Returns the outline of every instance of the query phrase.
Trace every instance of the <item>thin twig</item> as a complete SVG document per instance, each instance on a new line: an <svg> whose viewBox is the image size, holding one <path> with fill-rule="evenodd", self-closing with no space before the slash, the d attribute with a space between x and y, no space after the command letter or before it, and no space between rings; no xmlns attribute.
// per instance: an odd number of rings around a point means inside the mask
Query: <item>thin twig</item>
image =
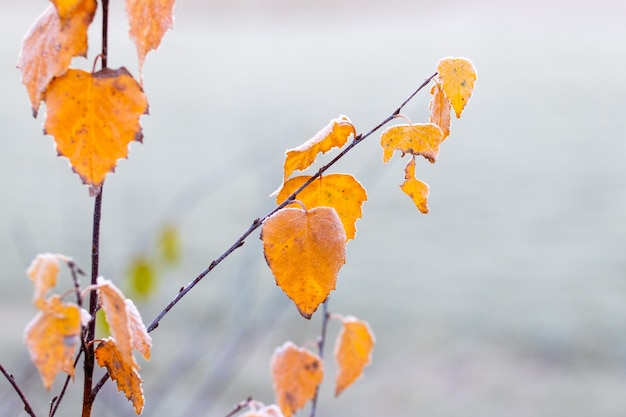
<svg viewBox="0 0 626 417"><path fill-rule="evenodd" d="M328 324L330 318L330 314L328 310L328 298L323 304L323 314L321 334L319 338L317 343L318 349L318 355L322 360L324 356L324 348L326 339L326 335ZM315 394L311 402L311 410L310 417L315 417L320 387L320 384L316 388Z"/></svg>
<svg viewBox="0 0 626 417"><path fill-rule="evenodd" d="M250 404L253 400L252 396L249 396L248 398L240 402L227 414L223 417L232 417L244 408Z"/></svg>
<svg viewBox="0 0 626 417"><path fill-rule="evenodd" d="M22 401L24 405L24 410L32 417L37 417L33 410L28 400L16 382L13 376L6 371L4 367L0 363L0 371L6 378L13 387L19 396Z"/></svg>
<svg viewBox="0 0 626 417"><path fill-rule="evenodd" d="M182 298L201 280L235 250L242 246L248 236L261 226L266 219L295 200L297 195L338 161L349 151L394 118L409 101L437 75L437 72L429 77L389 116L368 132L357 136L344 150L328 163L319 169L319 171L303 184L280 204L263 217L255 219L246 231L220 256L211 262L209 266L203 271L198 276L179 292L176 296L147 327L148 333L158 327L160 321L178 302Z"/></svg>
<svg viewBox="0 0 626 417"><path fill-rule="evenodd" d="M68 263L68 266L70 269L75 290L77 299L77 305L82 308L82 301L80 283L78 279L78 275L84 275L84 272L80 268L74 261L70 260Z"/></svg>
<svg viewBox="0 0 626 417"><path fill-rule="evenodd" d="M73 378L71 375L67 375L66 379L60 392L57 396L53 398L49 415L49 417L53 417L55 415L58 408L64 396L70 380ZM84 350L85 349L80 349L75 359L73 366L75 368Z"/></svg>
<svg viewBox="0 0 626 417"><path fill-rule="evenodd" d="M94 346L89 342L93 340L95 335L96 320L93 319L97 308L98 302L97 292L92 290L90 294L89 303L89 312L92 317L87 328L85 340L86 345L83 349L85 353L84 364L83 408L82 411L82 417L90 417L92 405L95 397L92 391L93 375L95 363ZM92 256L91 285L96 285L99 271L99 244L102 198L103 187L101 187L98 194L95 199L94 206L92 241ZM103 1L103 8L105 3Z"/></svg>
<svg viewBox="0 0 626 417"><path fill-rule="evenodd" d="M208 267L204 270L186 286L180 289L178 293L147 327L147 331L151 332L158 327L160 322L167 313L196 285L218 265L233 252L244 244L248 236L261 226L266 219L295 200L296 196L337 162L353 148L397 116L405 105L431 81L438 73L434 73L423 81L420 85L396 110L368 132L364 134L359 134L355 138L347 147L328 163L322 167L309 179L304 183L281 203L264 216L253 221L249 227L230 247L217 258L210 263ZM102 378L94 387L92 395L97 394L109 377L108 372Z"/></svg>

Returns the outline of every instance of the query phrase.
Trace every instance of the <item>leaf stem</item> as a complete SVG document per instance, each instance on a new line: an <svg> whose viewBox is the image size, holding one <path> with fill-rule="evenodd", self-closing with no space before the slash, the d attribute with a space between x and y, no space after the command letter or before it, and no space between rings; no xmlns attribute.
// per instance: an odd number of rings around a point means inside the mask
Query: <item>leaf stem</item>
<svg viewBox="0 0 626 417"><path fill-rule="evenodd" d="M330 314L328 310L328 298L323 304L323 314L321 334L319 338L317 343L318 349L318 356L323 360L324 352L324 348L326 339L326 335L328 324L330 318ZM315 394L311 402L311 410L310 417L315 417L316 412L320 386L319 384L316 388Z"/></svg>
<svg viewBox="0 0 626 417"><path fill-rule="evenodd" d="M0 363L0 371L6 378L13 387L18 395L22 401L24 405L24 409L28 415L32 417L37 417L33 410L27 398L18 385L15 380L13 376L6 371L4 367Z"/></svg>

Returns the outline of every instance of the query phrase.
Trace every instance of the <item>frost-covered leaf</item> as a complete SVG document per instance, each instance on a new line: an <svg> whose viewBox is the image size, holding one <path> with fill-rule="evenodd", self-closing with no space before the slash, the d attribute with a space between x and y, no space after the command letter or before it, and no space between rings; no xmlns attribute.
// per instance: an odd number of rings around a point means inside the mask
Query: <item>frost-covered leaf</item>
<svg viewBox="0 0 626 417"><path fill-rule="evenodd" d="M428 206L429 186L425 183L415 177L415 158L413 157L406 166L405 171L405 182L400 186L403 192L411 198L418 209L421 213L426 214L429 212Z"/></svg>
<svg viewBox="0 0 626 417"><path fill-rule="evenodd" d="M133 404L136 414L141 414L144 406L144 398L143 391L141 386L142 382L135 363L128 363L118 349L114 339L108 338L99 343L95 350L95 355L99 366L107 369L111 377L116 383L119 391L123 391L127 398Z"/></svg>
<svg viewBox="0 0 626 417"><path fill-rule="evenodd" d="M345 229L347 240L354 239L356 232L356 220L362 217L362 204L367 198L366 190L354 177L348 174L330 174L316 179L295 197L308 209L321 206L331 207L335 209ZM299 176L290 179L283 185L276 198L277 204L283 201L303 184L311 178L310 176ZM286 207L300 207L298 203L292 203Z"/></svg>
<svg viewBox="0 0 626 417"><path fill-rule="evenodd" d="M302 316L309 319L319 306L335 288L338 271L345 262L346 234L339 218L334 209L327 207L317 207L307 211L299 208L284 208L267 218L262 227L261 237L263 241L265 258L276 280L277 285L293 300Z"/></svg>
<svg viewBox="0 0 626 417"><path fill-rule="evenodd" d="M284 182L296 170L302 171L311 165L315 160L319 153L325 153L336 147L342 147L347 141L350 135L356 135L356 130L348 118L341 114L338 118L334 119L325 127L312 138L298 147L286 151L286 158L284 164Z"/></svg>
<svg viewBox="0 0 626 417"><path fill-rule="evenodd" d="M413 125L404 124L396 125L389 128L384 131L381 136L381 145L383 148L383 161L388 162L396 150L400 150L403 155L408 153L414 155L421 155L433 163L435 162L439 152L439 146L444 139L444 135L440 127L432 123L411 124Z"/></svg>
<svg viewBox="0 0 626 417"><path fill-rule="evenodd" d="M285 417L290 417L304 406L315 394L316 389L323 379L323 362L319 356L303 348L299 348L291 342L285 342L282 346L276 349L271 359L270 365L276 399Z"/></svg>
<svg viewBox="0 0 626 417"><path fill-rule="evenodd" d="M348 316L342 319L343 324L335 344L334 354L338 367L335 389L335 395L337 396L357 379L361 377L364 369L371 361L371 354L375 341L374 336L367 322L359 320L352 316Z"/></svg>
<svg viewBox="0 0 626 417"><path fill-rule="evenodd" d="M441 81L442 87L447 98L455 111L457 118L459 118L473 92L476 78L476 71L471 61L465 58L453 58L449 57L440 60L437 66L438 76Z"/></svg>

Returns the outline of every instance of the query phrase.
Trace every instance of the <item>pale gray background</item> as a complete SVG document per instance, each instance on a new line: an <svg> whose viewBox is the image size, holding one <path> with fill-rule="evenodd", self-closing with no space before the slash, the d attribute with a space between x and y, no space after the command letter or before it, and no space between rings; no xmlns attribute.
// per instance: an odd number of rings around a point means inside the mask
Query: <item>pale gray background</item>
<svg viewBox="0 0 626 417"><path fill-rule="evenodd" d="M183 265L161 277L159 295L138 307L149 322L168 300L273 204L267 196L280 184L284 149L299 145L341 112L347 114L362 133L383 119L434 69L439 57L468 56L479 70L476 91L461 120L453 120L452 133L434 166L419 160L417 174L431 185L430 215L420 215L400 189L405 161L397 158L384 167L377 135L361 145L334 170L354 173L370 193L330 304L332 311L368 319L378 338L373 363L363 379L337 399L331 398L335 366L329 361L318 416L623 416L626 411L626 122L626 4L622 1L368 1L178 1L174 31L167 34L160 50L148 56L143 77L152 115L143 119L145 143L131 145L131 154L106 181L102 229L102 275L119 283L132 256L151 251L158 228L170 220L179 226L184 247ZM304 345L319 335L320 320L304 321L274 282L262 256L257 234L171 312L154 334L153 360L142 364L147 416L222 416L248 394L265 403L273 402L268 366L273 349L288 339ZM73 256L84 269L89 269L92 199L63 158L57 158L52 139L41 135L44 112L34 121L15 64L23 34L49 2L31 0L0 3L1 58L0 245L0 362L13 372L42 416L59 384L46 396L21 343L23 329L35 313L25 269L37 252L58 252ZM127 37L121 2L113 0L110 67L126 66L137 75L136 57ZM111 384L95 404L96 416L134 415L130 406ZM25 415L8 383L0 379L0 416ZM422 93L405 111L415 121L426 120L428 95ZM78 416L81 376L59 415ZM89 69L100 44L98 14L88 60L76 60L74 65ZM330 323L328 354L339 325ZM71 286L64 269L59 288Z"/></svg>

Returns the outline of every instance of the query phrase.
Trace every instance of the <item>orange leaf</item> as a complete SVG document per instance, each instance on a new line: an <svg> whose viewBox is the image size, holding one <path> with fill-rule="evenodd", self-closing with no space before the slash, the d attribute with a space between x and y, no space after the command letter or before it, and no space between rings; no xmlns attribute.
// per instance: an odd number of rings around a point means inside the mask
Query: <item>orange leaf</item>
<svg viewBox="0 0 626 417"><path fill-rule="evenodd" d="M426 215L429 211L428 204L429 186L425 183L415 178L415 158L413 157L406 166L405 171L405 182L400 186L403 192L411 198L420 212Z"/></svg>
<svg viewBox="0 0 626 417"><path fill-rule="evenodd" d="M173 27L173 11L175 0L126 0L126 11L128 18L130 27L129 34L135 45L138 53L140 74L146 56L150 50L157 50L166 31Z"/></svg>
<svg viewBox="0 0 626 417"><path fill-rule="evenodd" d="M26 87L30 98L33 116L36 117L43 94L52 79L65 73L74 56L86 56L87 50L87 30L93 18L96 8L96 0L80 0L74 1L75 5L68 4L60 6L64 13L68 13L62 20L54 6L49 6L30 28L23 41L21 50L17 65L22 71L22 82Z"/></svg>
<svg viewBox="0 0 626 417"><path fill-rule="evenodd" d="M353 176L346 174L331 174L319 178L314 181L297 195L297 199L308 209L321 206L331 207L335 209L345 229L347 240L353 239L356 233L355 223L357 219L362 217L361 205L367 198L366 191L362 186ZM303 184L311 178L310 176L298 176L287 181L280 190L276 198L277 204L283 201ZM291 203L286 207L297 207L299 203Z"/></svg>
<svg viewBox="0 0 626 417"><path fill-rule="evenodd" d="M39 254L32 262L27 270L27 274L34 284L35 289L33 299L35 305L40 309L44 308L46 302L45 297L49 291L56 285L59 268L57 256L49 253Z"/></svg>
<svg viewBox="0 0 626 417"><path fill-rule="evenodd" d="M473 92L476 78L476 71L471 61L465 58L444 58L439 61L437 68L439 78L446 96L450 102L455 111L457 118L459 118L464 108Z"/></svg>
<svg viewBox="0 0 626 417"><path fill-rule="evenodd" d="M395 150L400 150L403 156L407 153L415 155L422 155L432 163L435 163L439 150L439 146L444 139L443 133L440 127L432 123L425 124L414 124L412 125L402 124L390 127L383 132L381 136L381 143L384 152L383 157L383 162L388 162L392 156Z"/></svg>
<svg viewBox="0 0 626 417"><path fill-rule="evenodd" d="M64 21L71 17L73 13L76 9L84 0L50 0L54 5L60 18Z"/></svg>
<svg viewBox="0 0 626 417"><path fill-rule="evenodd" d="M95 356L100 367L106 367L111 377L117 383L118 391L123 391L129 401L131 401L135 409L136 414L141 414L144 406L144 398L141 386L142 382L135 363L125 361L123 356L118 349L114 340L110 338L106 338L100 343L95 350Z"/></svg>
<svg viewBox="0 0 626 417"><path fill-rule="evenodd" d="M447 99L439 82L435 81L435 83L431 89L430 93L433 96L429 104L429 108L431 109L431 114L428 121L439 126L443 132L444 140L450 135L450 110L451 108L450 103Z"/></svg>
<svg viewBox="0 0 626 417"><path fill-rule="evenodd" d="M351 134L356 136L356 130L348 118L341 114L338 118L332 120L325 128L320 131L312 138L298 147L286 151L286 157L284 165L284 182L296 170L302 171L311 165L315 160L319 152L326 153L334 147L343 147Z"/></svg>
<svg viewBox="0 0 626 417"><path fill-rule="evenodd" d="M73 353L81 332L81 312L77 305L70 303L63 303L59 297L55 295L48 300L40 304L41 310L38 314L27 326L25 330L25 341L32 361L40 373L45 388L49 391L58 371L63 371L73 377L74 373L73 362Z"/></svg>
<svg viewBox="0 0 626 417"><path fill-rule="evenodd" d="M116 342L117 348L124 361L128 363L133 363L138 370L140 365L137 365L132 353L133 348L137 349L146 359L150 359L151 339L134 304L130 299L126 299L122 293L112 282L101 277L98 277L97 284L100 305L105 314L106 321L108 322L110 332Z"/></svg>
<svg viewBox="0 0 626 417"><path fill-rule="evenodd" d="M127 363L136 363L132 354L133 345L132 340L130 318L128 313L125 299L122 293L111 281L98 277L97 283L100 305L105 314L106 320L113 338L117 341L117 346L123 361Z"/></svg>
<svg viewBox="0 0 626 417"><path fill-rule="evenodd" d="M339 218L334 209L327 207L317 207L307 211L297 208L283 208L265 220L261 234L263 242L265 258L275 277L277 285L293 300L302 316L309 319L321 303L325 301L331 290L335 289L338 271L345 262L346 234Z"/></svg>
<svg viewBox="0 0 626 417"><path fill-rule="evenodd" d="M350 316L343 318L343 326L338 335L334 351L334 355L338 366L338 371L336 382L335 395L337 396L357 379L362 376L362 372L364 367L370 364L371 360L371 354L375 341L374 336L367 322L357 320L355 317Z"/></svg>
<svg viewBox="0 0 626 417"><path fill-rule="evenodd" d="M49 86L44 98L48 109L45 124L45 132L54 136L59 154L68 158L73 169L90 188L91 194L97 194L106 174L114 170L118 159L127 157L129 143L133 140L141 141L142 135L139 115L147 113L148 107L146 98L141 88L124 67L117 70L107 69L92 74L79 70L70 70L64 75L55 79Z"/></svg>
<svg viewBox="0 0 626 417"><path fill-rule="evenodd" d="M310 400L314 397L316 389L323 379L323 363L321 358L315 354L303 348L299 348L291 342L286 342L275 350L270 363L273 385L277 401L285 417L289 417L300 409Z"/></svg>

